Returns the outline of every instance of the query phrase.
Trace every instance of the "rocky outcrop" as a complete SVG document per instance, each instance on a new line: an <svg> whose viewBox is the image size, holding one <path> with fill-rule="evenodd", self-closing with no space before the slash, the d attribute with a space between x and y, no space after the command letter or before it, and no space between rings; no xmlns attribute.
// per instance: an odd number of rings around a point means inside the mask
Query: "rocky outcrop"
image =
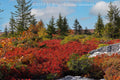
<svg viewBox="0 0 120 80"><path fill-rule="evenodd" d="M92 79L79 76L68 76L70 75L63 77L65 78L57 79L58 80L94 80L96 79ZM98 79L101 80L106 80L104 79Z"/></svg>
<svg viewBox="0 0 120 80"><path fill-rule="evenodd" d="M95 50L91 50L93 51L89 52L90 56L88 57L93 57L97 55L105 54L112 55L113 53L117 53L120 54L120 43L116 44L114 44L107 46L105 46Z"/></svg>

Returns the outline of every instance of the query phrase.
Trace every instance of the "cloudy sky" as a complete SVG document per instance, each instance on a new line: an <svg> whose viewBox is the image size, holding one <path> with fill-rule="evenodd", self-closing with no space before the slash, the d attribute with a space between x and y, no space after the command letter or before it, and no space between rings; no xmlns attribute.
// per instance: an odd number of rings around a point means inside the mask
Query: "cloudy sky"
<svg viewBox="0 0 120 80"><path fill-rule="evenodd" d="M93 29L95 24L97 20L97 16L99 12L102 16L104 20L104 23L107 23L106 17L107 11L110 9L108 8L109 2L113 2L114 5L117 5L117 7L120 7L120 0L32 0L32 5L33 3L32 7L31 14L34 14L38 22L41 18L44 22L44 24L47 24L51 17L52 16L53 16L57 19L59 15L60 12L63 15L61 16L66 16L68 20L69 25L72 29L74 22L74 20L77 18L78 19L80 23L84 30L85 26L86 27L90 29ZM4 12L0 13L0 30L4 31L4 29L6 25L9 27L9 21L11 16L11 12L17 11L16 10L16 8L14 8L14 5L16 5L16 0L0 0L0 8L4 10Z"/></svg>

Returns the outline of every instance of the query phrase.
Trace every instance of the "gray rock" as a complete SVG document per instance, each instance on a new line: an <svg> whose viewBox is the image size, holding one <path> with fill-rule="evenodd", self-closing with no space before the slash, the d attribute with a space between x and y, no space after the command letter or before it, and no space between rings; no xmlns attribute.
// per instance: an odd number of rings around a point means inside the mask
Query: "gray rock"
<svg viewBox="0 0 120 80"><path fill-rule="evenodd" d="M73 76L67 76L63 79L66 80L72 80L73 78Z"/></svg>
<svg viewBox="0 0 120 80"><path fill-rule="evenodd" d="M70 75L66 76L65 77L61 79L56 79L59 80L95 80L93 79L87 78L79 76L68 76Z"/></svg>
<svg viewBox="0 0 120 80"><path fill-rule="evenodd" d="M116 44L114 44L107 46L105 46L95 50L91 50L93 51L89 52L90 56L88 57L93 57L97 55L100 55L106 53L104 54L113 55L111 54L116 53L120 54L120 43Z"/></svg>
<svg viewBox="0 0 120 80"><path fill-rule="evenodd" d="M106 80L104 79L99 79L102 80Z"/></svg>

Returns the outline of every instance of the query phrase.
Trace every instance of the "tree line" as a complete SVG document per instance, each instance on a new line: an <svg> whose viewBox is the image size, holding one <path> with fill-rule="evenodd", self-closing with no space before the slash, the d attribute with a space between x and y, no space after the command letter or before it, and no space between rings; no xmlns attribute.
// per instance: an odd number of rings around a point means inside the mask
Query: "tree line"
<svg viewBox="0 0 120 80"><path fill-rule="evenodd" d="M9 24L10 24L9 34L12 35L16 34L15 33L19 34L21 32L28 30L28 28L30 25L31 24L36 25L37 23L36 18L35 20L35 15L31 15L31 11L32 7L31 9L32 4L31 2L32 0L27 1L25 0L15 0L17 1L17 5L13 6L17 9L16 10L15 12L11 12L11 16ZM120 11L119 8L111 3L109 4L109 8L106 18L106 19L110 22L104 25L102 18L100 14L98 14L98 19L96 24L95 25L94 35L97 37L102 37L115 38L119 38L120 36L120 14L119 16ZM47 28L46 32L47 32L50 38L52 38L52 34L59 34L64 36L68 34L70 29L69 24L68 26L67 18L62 16L63 15L59 14L59 18L58 18L55 23L55 20L53 16L52 17L48 24L47 23ZM74 29L74 33L75 35L78 34L91 34L89 30L88 31L87 26L84 31L78 20L76 18L75 20L72 28ZM6 26L5 29L5 36L8 36L8 30ZM1 12L3 11L2 9Z"/></svg>
<svg viewBox="0 0 120 80"><path fill-rule="evenodd" d="M36 15L31 15L31 8L32 10L31 6L32 6L31 0L28 1L24 0L15 0L17 1L17 5L13 6L17 9L16 10L15 12L11 12L11 16L9 24L10 24L9 34L13 36L14 36L15 33L19 34L21 32L28 30L28 28L30 25L31 24L36 25L37 22L34 16ZM47 23L47 28L46 32L47 32L50 38L52 38L52 34L59 34L64 36L68 34L66 33L69 33L70 28L68 24L67 19L66 17L61 16L61 14L59 14L59 17L56 21L56 23L54 17L52 16L51 20L50 20L48 25ZM74 30L74 34L81 34L83 33L82 28L82 27L77 19L75 19L73 26ZM7 38L8 34L8 30L6 25L4 33L5 31L5 34L4 34ZM84 33L86 34L90 34L90 32L86 29L88 28L86 28Z"/></svg>

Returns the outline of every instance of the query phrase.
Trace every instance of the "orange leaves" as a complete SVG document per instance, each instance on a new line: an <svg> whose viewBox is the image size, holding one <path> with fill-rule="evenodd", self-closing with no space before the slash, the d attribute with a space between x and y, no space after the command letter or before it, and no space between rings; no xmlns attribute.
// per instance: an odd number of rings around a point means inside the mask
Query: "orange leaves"
<svg viewBox="0 0 120 80"><path fill-rule="evenodd" d="M110 55L112 56L108 56L105 54L102 55L94 57L94 64L95 64L101 68L105 73L104 78L107 80L117 80L118 79L119 80L120 79L119 75L120 77L120 55L116 54Z"/></svg>
<svg viewBox="0 0 120 80"><path fill-rule="evenodd" d="M21 57L21 62L24 64L31 64L36 60L34 54L30 53L31 54L26 54L26 55Z"/></svg>

